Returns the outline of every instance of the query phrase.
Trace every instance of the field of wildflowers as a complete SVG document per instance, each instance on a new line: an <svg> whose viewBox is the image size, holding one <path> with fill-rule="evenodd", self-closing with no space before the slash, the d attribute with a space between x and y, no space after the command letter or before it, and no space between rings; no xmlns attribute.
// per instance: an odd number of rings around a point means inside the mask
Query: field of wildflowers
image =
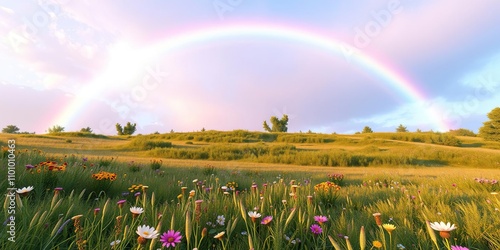
<svg viewBox="0 0 500 250"><path fill-rule="evenodd" d="M477 176L412 177L378 173L377 168L366 168L366 175L350 176L335 172L335 168L325 168L324 172L305 172L283 173L271 171L238 171L210 165L194 168L174 168L162 166L162 160L152 159L150 163L120 162L113 158L93 158L77 155L56 156L37 150L18 150L16 154L17 189L15 199L6 196L2 214L3 228L0 239L0 249L265 249L500 249L500 208L498 176L487 176L488 170ZM16 206L14 222L7 213L9 206ZM7 232L15 222L15 243ZM2 178L1 189L7 190L6 178Z"/></svg>

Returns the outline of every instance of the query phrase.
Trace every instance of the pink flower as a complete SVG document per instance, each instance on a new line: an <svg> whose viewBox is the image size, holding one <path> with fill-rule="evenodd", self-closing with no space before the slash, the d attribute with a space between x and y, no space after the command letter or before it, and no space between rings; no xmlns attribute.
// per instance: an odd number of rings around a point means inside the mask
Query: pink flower
<svg viewBox="0 0 500 250"><path fill-rule="evenodd" d="M271 216L267 216L265 217L261 220L261 224L266 225L270 223L273 219L273 217Z"/></svg>
<svg viewBox="0 0 500 250"><path fill-rule="evenodd" d="M321 225L329 220L328 219L326 216L318 215L320 216L314 216L314 220L320 224Z"/></svg>
<svg viewBox="0 0 500 250"><path fill-rule="evenodd" d="M173 230L168 230L168 231L163 233L160 238L160 242L162 242L162 246L167 247L165 248L175 247L176 245L177 244L181 242L182 237L180 233L181 232L176 232Z"/></svg>
<svg viewBox="0 0 500 250"><path fill-rule="evenodd" d="M321 227L317 224L313 224L310 228L312 233L318 235L322 233L323 231Z"/></svg>
<svg viewBox="0 0 500 250"><path fill-rule="evenodd" d="M461 246L451 246L451 250L469 250L469 248Z"/></svg>

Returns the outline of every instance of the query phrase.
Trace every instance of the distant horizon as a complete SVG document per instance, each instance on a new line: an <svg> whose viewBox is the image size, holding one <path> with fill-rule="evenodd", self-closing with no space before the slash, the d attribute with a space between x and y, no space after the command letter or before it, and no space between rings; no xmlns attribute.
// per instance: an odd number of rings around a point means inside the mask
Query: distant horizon
<svg viewBox="0 0 500 250"><path fill-rule="evenodd" d="M9 2L0 4L0 54L0 66L3 70L0 80L0 105L7 108L1 112L0 126L15 125L24 131L42 134L55 124L74 132L89 126L98 134L111 135L115 133L115 123L137 122L137 133L148 134L158 131L196 131L202 128L229 131L239 129L262 132L262 122L273 116L290 115L289 131L352 134L368 126L374 131L392 132L401 123L410 130L446 132L461 128L477 132L487 118L486 114L500 105L500 26L500 19L495 10L500 8L500 1L487 0L471 5L456 5L456 1L420 2L405 0L372 1L368 3L317 1L312 3L253 1L212 1L193 3L178 0L137 2L126 5L105 2L93 4L75 1L50 0L41 2Z"/></svg>

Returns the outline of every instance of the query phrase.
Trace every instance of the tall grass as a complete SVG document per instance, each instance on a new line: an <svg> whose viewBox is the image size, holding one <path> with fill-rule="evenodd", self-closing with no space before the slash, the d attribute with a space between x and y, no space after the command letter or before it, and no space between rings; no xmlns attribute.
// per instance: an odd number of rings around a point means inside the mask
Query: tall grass
<svg viewBox="0 0 500 250"><path fill-rule="evenodd" d="M330 171L316 173L235 170L211 166L196 168L169 168L162 166L158 169L146 167L132 173L127 167L129 162L112 161L109 165L99 165L101 158L86 158L79 156L58 156L36 151L18 151L16 173L18 187L33 186L34 190L24 197L18 195L16 199L16 243L9 241L6 233L0 234L0 249L78 249L83 246L87 249L111 249L110 243L119 241L113 249L138 249L136 226L150 225L162 233L170 229L180 232L182 236L178 249L293 249L358 249L365 245L368 250L379 240L389 249L396 249L399 243L409 249L435 249L426 221L441 221L455 223L459 228L451 232L450 244L466 246L472 249L495 249L499 247L500 227L498 188L498 172L476 169L477 176L447 174L428 176L424 167L420 170L423 175L399 175L395 171L383 173L376 168L366 168L366 175L345 175L340 189L328 190L328 195L323 197L315 185L329 180ZM27 164L35 165L48 160L56 162L58 166L67 163L64 171L37 171L40 166L26 169ZM93 179L92 175L101 171L115 173L117 177L114 181ZM373 214L379 212L382 222L396 227L392 234L376 224ZM149 239L143 248L155 249L161 247L161 241ZM143 208L144 212L135 218L129 210L133 205ZM7 191L6 171L2 171L1 189ZM275 149L277 156L294 148L287 146ZM436 243L440 248L446 247L447 242L438 235ZM1 219L7 223L6 198ZM316 234L310 229L314 225L320 226L321 232ZM272 221L262 225L263 218L272 215ZM320 222L314 216L324 215L328 220ZM261 214L259 218L251 219L249 212ZM213 237L223 232L224 236L218 240ZM123 206L118 205L118 200L125 200Z"/></svg>

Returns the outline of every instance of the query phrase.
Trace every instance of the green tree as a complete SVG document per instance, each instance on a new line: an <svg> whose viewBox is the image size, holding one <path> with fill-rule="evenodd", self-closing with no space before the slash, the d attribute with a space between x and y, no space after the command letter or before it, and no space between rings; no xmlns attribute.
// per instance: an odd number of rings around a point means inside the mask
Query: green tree
<svg viewBox="0 0 500 250"><path fill-rule="evenodd" d="M362 131L362 133L373 133L373 131L369 126L365 126Z"/></svg>
<svg viewBox="0 0 500 250"><path fill-rule="evenodd" d="M280 119L276 118L278 117L272 116L271 119L270 117L271 127L268 125L267 121L264 121L263 126L264 129L269 132L287 132L288 120L288 115L284 114L282 118Z"/></svg>
<svg viewBox="0 0 500 250"><path fill-rule="evenodd" d="M122 127L119 123L116 124L116 128L118 135L132 135L136 130L136 123L133 124L129 122L128 121L126 125Z"/></svg>
<svg viewBox="0 0 500 250"><path fill-rule="evenodd" d="M85 127L87 128L83 128L79 131L81 132L84 133L92 133L93 132L91 128L89 127Z"/></svg>
<svg viewBox="0 0 500 250"><path fill-rule="evenodd" d="M61 126L57 125L54 125L54 126L48 129L48 133L50 134L64 132L64 130L65 128Z"/></svg>
<svg viewBox="0 0 500 250"><path fill-rule="evenodd" d="M13 134L18 133L20 129L17 126L13 125L10 125L6 126L6 127L2 129L2 133L9 133Z"/></svg>
<svg viewBox="0 0 500 250"><path fill-rule="evenodd" d="M401 124L396 128L396 132L408 132L408 131L407 127L406 127Z"/></svg>
<svg viewBox="0 0 500 250"><path fill-rule="evenodd" d="M454 130L450 130L448 133L455 136L463 136L476 137L476 134L472 131L467 129L461 128Z"/></svg>
<svg viewBox="0 0 500 250"><path fill-rule="evenodd" d="M120 135L124 135L123 131L123 127L118 123L114 126L116 126L117 134Z"/></svg>
<svg viewBox="0 0 500 250"><path fill-rule="evenodd" d="M500 107L496 107L491 111L487 114L489 121L484 122L482 127L479 130L479 135L485 139L485 140L494 141L500 141Z"/></svg>

